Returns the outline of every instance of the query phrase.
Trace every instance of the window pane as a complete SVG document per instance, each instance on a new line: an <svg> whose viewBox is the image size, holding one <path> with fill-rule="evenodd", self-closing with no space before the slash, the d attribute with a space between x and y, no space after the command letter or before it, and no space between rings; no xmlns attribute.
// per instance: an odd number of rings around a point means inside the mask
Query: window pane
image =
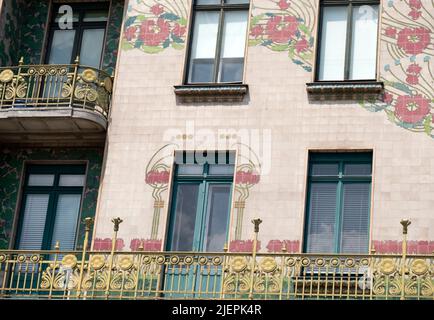
<svg viewBox="0 0 434 320"><path fill-rule="evenodd" d="M24 250L41 250L42 246L49 199L49 194L28 194L26 197L25 206L21 230L20 233L19 249Z"/></svg>
<svg viewBox="0 0 434 320"><path fill-rule="evenodd" d="M85 175L61 175L59 181L59 186L64 187L83 187L85 183Z"/></svg>
<svg viewBox="0 0 434 320"><path fill-rule="evenodd" d="M75 34L75 30L56 30L53 35L51 47L49 60L48 64L71 64L72 53L74 42Z"/></svg>
<svg viewBox="0 0 434 320"><path fill-rule="evenodd" d="M222 44L220 72L220 81L225 82L242 81L244 61L245 45L247 28L248 12L246 11L234 11L225 13Z"/></svg>
<svg viewBox="0 0 434 320"><path fill-rule="evenodd" d="M339 164L337 163L332 163L330 164L312 164L312 170L311 175L318 176L335 176L339 175Z"/></svg>
<svg viewBox="0 0 434 320"><path fill-rule="evenodd" d="M218 30L219 12L197 12L195 15L194 29L192 47L190 59L189 82L193 83L196 82L213 82L213 74Z"/></svg>
<svg viewBox="0 0 434 320"><path fill-rule="evenodd" d="M210 165L209 168L209 174L212 175L233 175L234 173L234 165Z"/></svg>
<svg viewBox="0 0 434 320"><path fill-rule="evenodd" d="M229 184L209 185L207 204L207 222L205 227L206 243L205 250L209 252L217 252L222 251L226 240L228 219L230 202L230 193L231 185Z"/></svg>
<svg viewBox="0 0 434 320"><path fill-rule="evenodd" d="M215 4L220 4L221 2L221 0L196 0L196 4L200 5Z"/></svg>
<svg viewBox="0 0 434 320"><path fill-rule="evenodd" d="M176 200L175 209L173 213L175 216L175 220L172 233L171 250L176 251L193 251L193 243L197 208L199 191L199 185L187 184L178 185L176 192Z"/></svg>
<svg viewBox="0 0 434 320"><path fill-rule="evenodd" d="M355 80L372 79L376 79L377 44L378 6L368 5L358 6L353 8L352 35L352 49L350 71L350 79Z"/></svg>
<svg viewBox="0 0 434 320"><path fill-rule="evenodd" d="M75 239L78 217L80 209L81 195L63 195L58 196L58 201L54 227L52 238L51 249L54 249L57 240L60 245L60 250L73 250L75 246Z"/></svg>
<svg viewBox="0 0 434 320"><path fill-rule="evenodd" d="M188 164L184 165L178 165L178 174L181 175L202 175L204 169L202 165L193 165Z"/></svg>
<svg viewBox="0 0 434 320"><path fill-rule="evenodd" d="M330 253L335 252L335 233L336 213L337 205L336 201L337 191L337 183L311 183L309 202L309 213L307 241L307 252L314 253Z"/></svg>
<svg viewBox="0 0 434 320"><path fill-rule="evenodd" d="M55 176L51 174L30 174L29 177L28 182L28 186L53 186Z"/></svg>
<svg viewBox="0 0 434 320"><path fill-rule="evenodd" d="M82 65L94 67L99 68L101 60L102 51L105 31L104 29L87 29L89 30L84 30L82 38L82 43L80 57L80 62Z"/></svg>
<svg viewBox="0 0 434 320"><path fill-rule="evenodd" d="M371 165L372 164L345 164L344 174L347 175L367 176L371 175L371 170L372 172Z"/></svg>
<svg viewBox="0 0 434 320"><path fill-rule="evenodd" d="M342 214L343 218L342 224L341 247L341 253L368 253L369 213L370 183L349 183L343 185L343 210Z"/></svg>
<svg viewBox="0 0 434 320"><path fill-rule="evenodd" d="M230 4L249 4L250 0L225 0L225 3Z"/></svg>
<svg viewBox="0 0 434 320"><path fill-rule="evenodd" d="M322 21L321 44L319 67L319 80L344 80L345 57L347 22L347 6L334 6L332 7L324 7Z"/></svg>
<svg viewBox="0 0 434 320"><path fill-rule="evenodd" d="M103 22L108 20L108 12L105 10L101 10L103 11L94 11L86 12L83 21L86 22Z"/></svg>

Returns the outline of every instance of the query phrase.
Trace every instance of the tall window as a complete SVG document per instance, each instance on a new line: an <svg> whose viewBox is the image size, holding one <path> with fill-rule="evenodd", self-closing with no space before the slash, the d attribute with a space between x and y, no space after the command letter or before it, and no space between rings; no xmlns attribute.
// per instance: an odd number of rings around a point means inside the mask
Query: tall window
<svg viewBox="0 0 434 320"><path fill-rule="evenodd" d="M19 220L19 225L16 248L23 250L46 250L53 249L57 241L59 241L61 250L73 250L75 246L76 234L79 217L82 194L85 181L85 165L57 166L35 166L28 166L23 193L22 204Z"/></svg>
<svg viewBox="0 0 434 320"><path fill-rule="evenodd" d="M105 33L108 19L108 3L94 3L81 5L67 4L72 11L61 4L55 4L50 29L50 34L47 51L46 59L46 63L51 64L70 64L80 55L80 63L83 65L99 68L101 64ZM72 14L72 25L68 25L68 15ZM58 12L61 7L61 13Z"/></svg>
<svg viewBox="0 0 434 320"><path fill-rule="evenodd" d="M372 160L372 153L311 153L310 158L305 235L305 251L312 253L368 253L369 229L370 203Z"/></svg>
<svg viewBox="0 0 434 320"><path fill-rule="evenodd" d="M340 1L328 0L323 0L321 3L321 21L319 35L319 48L317 60L317 80L322 81L367 80L376 80L377 46L379 0L344 0Z"/></svg>
<svg viewBox="0 0 434 320"><path fill-rule="evenodd" d="M185 153L179 153L176 160L175 179L173 192L172 205L169 233L168 250L177 251L198 251L215 252L222 251L227 238L232 187L234 171L234 155L230 153L218 154L211 162L209 154L204 162L198 161L186 161L189 154Z"/></svg>
<svg viewBox="0 0 434 320"><path fill-rule="evenodd" d="M196 0L194 6L193 26L188 65L187 83L221 83L242 82L243 76L245 49L247 32L249 5L250 0Z"/></svg>

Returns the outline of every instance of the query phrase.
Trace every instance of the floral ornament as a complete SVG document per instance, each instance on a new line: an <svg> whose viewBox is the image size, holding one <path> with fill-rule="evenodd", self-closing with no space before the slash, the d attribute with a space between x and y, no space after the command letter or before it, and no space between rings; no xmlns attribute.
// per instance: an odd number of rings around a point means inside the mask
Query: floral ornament
<svg viewBox="0 0 434 320"><path fill-rule="evenodd" d="M396 103L395 108L395 112L396 116L400 118L403 121L409 123L416 123L422 121L425 117L425 116L429 114L430 110L430 100L426 99L421 95L414 96L399 96Z"/></svg>
<svg viewBox="0 0 434 320"><path fill-rule="evenodd" d="M139 49L146 53L151 54L158 53L170 47L179 50L185 48L185 42L187 19L187 11L181 0L164 0L158 2L154 1L137 0L137 4L131 4L128 8L128 17L125 23L122 44L123 50Z"/></svg>
<svg viewBox="0 0 434 320"><path fill-rule="evenodd" d="M156 171L151 171L146 174L145 180L147 184L151 185L168 184L169 182L170 176L170 172L166 171L160 171L154 170Z"/></svg>
<svg viewBox="0 0 434 320"><path fill-rule="evenodd" d="M409 2L409 6L411 9L411 10L408 15L414 20L416 20L420 18L422 14L423 13L419 10L422 8L422 4L420 0L410 0Z"/></svg>
<svg viewBox="0 0 434 320"><path fill-rule="evenodd" d="M293 63L300 66L305 70L311 73L312 69L313 48L314 44L313 32L315 21L314 5L312 0L297 0L297 6L290 5L292 1L288 0L272 1L267 1L259 8L254 7L252 13L250 33L249 46L262 46L277 52L286 52Z"/></svg>
<svg viewBox="0 0 434 320"><path fill-rule="evenodd" d="M419 84L419 76L422 69L418 64L412 64L406 69L407 75L406 82L410 84L415 85Z"/></svg>
<svg viewBox="0 0 434 320"><path fill-rule="evenodd" d="M426 49L430 43L430 30L421 26L420 28L405 28L401 30L398 34L397 43L399 48L403 49L406 54L410 54L414 55L422 53Z"/></svg>

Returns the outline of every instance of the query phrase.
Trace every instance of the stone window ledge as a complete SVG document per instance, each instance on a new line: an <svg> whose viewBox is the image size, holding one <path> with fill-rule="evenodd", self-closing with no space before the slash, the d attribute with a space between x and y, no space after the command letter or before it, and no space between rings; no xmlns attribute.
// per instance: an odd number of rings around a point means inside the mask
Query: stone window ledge
<svg viewBox="0 0 434 320"><path fill-rule="evenodd" d="M177 96L181 102L241 102L244 98L248 91L248 85L244 84L222 84L202 85L198 85L182 85L174 86L174 91Z"/></svg>
<svg viewBox="0 0 434 320"><path fill-rule="evenodd" d="M306 84L308 94L310 99L317 100L324 100L328 99L337 100L366 99L376 97L382 93L384 89L384 85L383 82L371 81L325 81L321 82L314 82Z"/></svg>

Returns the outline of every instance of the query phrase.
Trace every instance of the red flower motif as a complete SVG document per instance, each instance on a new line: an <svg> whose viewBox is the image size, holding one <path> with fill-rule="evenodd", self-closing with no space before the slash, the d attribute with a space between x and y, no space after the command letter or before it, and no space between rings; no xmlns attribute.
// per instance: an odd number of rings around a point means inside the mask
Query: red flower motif
<svg viewBox="0 0 434 320"><path fill-rule="evenodd" d="M422 5L420 0L410 0L409 2L409 6L413 9L421 9Z"/></svg>
<svg viewBox="0 0 434 320"><path fill-rule="evenodd" d="M250 32L250 34L256 38L262 35L264 31L265 30L261 27L263 26L258 25L254 27L253 27Z"/></svg>
<svg viewBox="0 0 434 320"><path fill-rule="evenodd" d="M236 174L236 184L248 184L253 185L259 183L260 179L260 175L256 173L250 172L238 171Z"/></svg>
<svg viewBox="0 0 434 320"><path fill-rule="evenodd" d="M154 20L145 20L140 27L140 32L139 39L143 41L147 46L157 46L163 42L169 37L170 31L170 24L162 19L158 19L156 24Z"/></svg>
<svg viewBox="0 0 434 320"><path fill-rule="evenodd" d="M147 173L145 180L147 184L152 184L150 185L157 184L166 184L169 182L170 178L170 173L167 171L160 171L162 172L155 171L151 171Z"/></svg>
<svg viewBox="0 0 434 320"><path fill-rule="evenodd" d="M285 10L289 8L290 4L287 0L280 0L278 4L280 9L283 10Z"/></svg>
<svg viewBox="0 0 434 320"><path fill-rule="evenodd" d="M393 101L393 95L389 93L388 94L387 92L383 94L383 98L382 101L387 104L391 104Z"/></svg>
<svg viewBox="0 0 434 320"><path fill-rule="evenodd" d="M154 15L159 16L164 10L164 9L161 5L157 4L151 7L151 11Z"/></svg>
<svg viewBox="0 0 434 320"><path fill-rule="evenodd" d="M416 74L416 75L421 74L419 73L423 70L422 69L418 64L414 63L410 65L409 65L407 69L406 68L407 73Z"/></svg>
<svg viewBox="0 0 434 320"><path fill-rule="evenodd" d="M396 29L392 27L389 27L385 29L385 35L389 37L394 38L396 37L397 30Z"/></svg>
<svg viewBox="0 0 434 320"><path fill-rule="evenodd" d="M173 29L173 33L175 36L180 37L184 36L184 35L186 31L186 27L183 27L177 23L176 23L175 27Z"/></svg>
<svg viewBox="0 0 434 320"><path fill-rule="evenodd" d="M430 100L426 99L421 95L416 95L414 96L399 96L395 108L395 113L398 118L405 122L410 123L415 123L419 122L424 119L424 118L430 111Z"/></svg>
<svg viewBox="0 0 434 320"><path fill-rule="evenodd" d="M295 36L296 32L298 28L298 24L297 19L293 16L287 16L283 18L282 16L273 16L268 22L266 26L266 32L272 41L278 43L285 43L289 41L291 37Z"/></svg>
<svg viewBox="0 0 434 320"><path fill-rule="evenodd" d="M418 54L423 52L423 50L427 48L430 43L430 30L422 27L414 28L415 29L407 28L403 29L399 32L397 42L399 47L403 49L407 54L411 54L413 55Z"/></svg>
<svg viewBox="0 0 434 320"><path fill-rule="evenodd" d="M124 35L125 33L125 38L129 41L131 41L135 36L137 30L137 26L131 26L125 30Z"/></svg>
<svg viewBox="0 0 434 320"><path fill-rule="evenodd" d="M303 38L297 42L295 46L295 48L298 53L301 52L306 51L308 49L309 45L306 39L304 38Z"/></svg>
<svg viewBox="0 0 434 320"><path fill-rule="evenodd" d="M419 79L417 75L415 75L407 74L406 82L409 84L414 85L420 84L419 83Z"/></svg>
<svg viewBox="0 0 434 320"><path fill-rule="evenodd" d="M418 11L413 9L413 10L410 11L408 15L414 20L418 20L416 19L420 18L421 14L422 14L421 11Z"/></svg>

